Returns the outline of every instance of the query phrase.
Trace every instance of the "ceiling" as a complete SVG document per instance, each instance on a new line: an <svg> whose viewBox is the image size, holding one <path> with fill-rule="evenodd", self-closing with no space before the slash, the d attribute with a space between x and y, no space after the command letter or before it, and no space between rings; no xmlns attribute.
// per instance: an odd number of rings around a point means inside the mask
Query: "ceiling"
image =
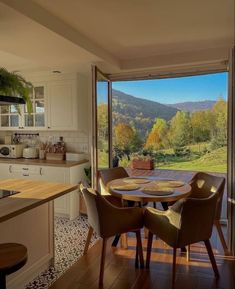
<svg viewBox="0 0 235 289"><path fill-rule="evenodd" d="M0 0L0 32L1 36L0 49L0 63L4 64L3 57L6 63L9 58L9 67L13 67L15 62L16 69L34 69L38 67L68 69L81 69L88 66L92 63L98 63L104 69L110 72L144 69L154 67L175 65L179 64L223 60L227 58L229 49L234 43L234 0L180 0L176 1L164 0L73 0Z"/></svg>

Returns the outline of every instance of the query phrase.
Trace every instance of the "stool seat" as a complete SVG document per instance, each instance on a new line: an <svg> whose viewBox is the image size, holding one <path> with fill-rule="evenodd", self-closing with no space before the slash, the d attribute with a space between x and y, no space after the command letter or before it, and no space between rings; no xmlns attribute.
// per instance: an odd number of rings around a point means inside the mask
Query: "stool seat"
<svg viewBox="0 0 235 289"><path fill-rule="evenodd" d="M2 243L4 244L0 244L0 274L3 275L8 275L15 272L21 268L26 264L27 260L27 249L24 245L16 243Z"/></svg>

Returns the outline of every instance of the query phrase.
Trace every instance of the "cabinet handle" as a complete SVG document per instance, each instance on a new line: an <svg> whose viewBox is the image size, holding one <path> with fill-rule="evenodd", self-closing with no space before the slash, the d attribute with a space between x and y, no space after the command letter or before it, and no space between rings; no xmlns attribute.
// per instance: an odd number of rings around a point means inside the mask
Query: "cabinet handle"
<svg viewBox="0 0 235 289"><path fill-rule="evenodd" d="M23 174L23 176L29 176L29 174Z"/></svg>
<svg viewBox="0 0 235 289"><path fill-rule="evenodd" d="M40 168L40 175L42 175L42 168Z"/></svg>
<svg viewBox="0 0 235 289"><path fill-rule="evenodd" d="M9 168L9 172L12 173L12 165L10 165Z"/></svg>
<svg viewBox="0 0 235 289"><path fill-rule="evenodd" d="M25 170L29 170L29 168L24 168L24 167L21 169Z"/></svg>
<svg viewBox="0 0 235 289"><path fill-rule="evenodd" d="M48 126L48 129L52 128Z"/></svg>

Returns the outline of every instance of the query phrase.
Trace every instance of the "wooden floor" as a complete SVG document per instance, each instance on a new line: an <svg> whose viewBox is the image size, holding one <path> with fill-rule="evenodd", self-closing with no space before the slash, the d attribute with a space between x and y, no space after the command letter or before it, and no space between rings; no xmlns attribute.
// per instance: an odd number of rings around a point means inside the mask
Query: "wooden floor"
<svg viewBox="0 0 235 289"><path fill-rule="evenodd" d="M160 240L154 240L154 249L152 255L152 261L150 266L150 270L142 269L135 269L134 265L135 247L135 242L134 235L128 236L128 250L117 248L111 248L111 240L110 240L107 252L104 281L103 288L122 289L145 289L149 288L154 289L171 289L171 275L172 249ZM221 247L215 231L211 240L217 263L221 277L217 282L214 277L212 269L205 249L202 242L191 246L191 260L187 263L185 253L178 252L177 263L177 268L176 289L212 289L216 288L221 289L235 289L235 258L223 256ZM50 289L92 289L99 288L98 283L99 270L101 246L101 242L99 240L93 247L89 249L88 254L79 259L69 270L50 287ZM146 246L147 240L143 238L144 252L146 254Z"/></svg>

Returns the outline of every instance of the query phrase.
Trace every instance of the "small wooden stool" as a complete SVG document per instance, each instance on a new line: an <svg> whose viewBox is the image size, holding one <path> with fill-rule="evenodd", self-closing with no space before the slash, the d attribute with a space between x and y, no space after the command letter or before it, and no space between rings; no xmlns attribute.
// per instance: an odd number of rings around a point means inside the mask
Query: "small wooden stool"
<svg viewBox="0 0 235 289"><path fill-rule="evenodd" d="M2 243L4 244L0 244L0 289L6 289L6 276L15 272L21 268L26 264L27 260L27 248L23 245L15 243Z"/></svg>

